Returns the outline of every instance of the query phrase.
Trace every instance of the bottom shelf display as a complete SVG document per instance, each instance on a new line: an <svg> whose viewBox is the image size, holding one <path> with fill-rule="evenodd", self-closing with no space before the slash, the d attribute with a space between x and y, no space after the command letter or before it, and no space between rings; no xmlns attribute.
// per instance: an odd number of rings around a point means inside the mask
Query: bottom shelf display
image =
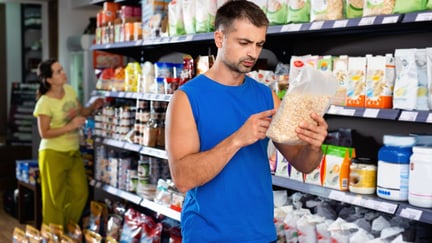
<svg viewBox="0 0 432 243"><path fill-rule="evenodd" d="M404 218L432 224L432 209L416 207L411 205L404 201L391 201L380 198L374 195L364 195L352 193L350 192L340 191L316 185L305 183L300 181L272 175L273 185L309 194L342 202L375 210L393 215L397 215Z"/></svg>
<svg viewBox="0 0 432 243"><path fill-rule="evenodd" d="M110 194L126 200L135 204L151 210L159 214L161 214L178 221L180 221L180 212L169 207L155 202L151 200L142 197L134 193L121 190L110 185L103 183L99 181L93 180L89 184L95 188L100 189Z"/></svg>

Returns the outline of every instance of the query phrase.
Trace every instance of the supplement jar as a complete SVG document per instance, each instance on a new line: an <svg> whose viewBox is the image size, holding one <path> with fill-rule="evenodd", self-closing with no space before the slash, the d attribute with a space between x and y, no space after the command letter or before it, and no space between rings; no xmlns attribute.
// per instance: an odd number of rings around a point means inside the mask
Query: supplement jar
<svg viewBox="0 0 432 243"><path fill-rule="evenodd" d="M377 166L371 159L367 158L351 158L350 172L349 189L351 192L362 194L374 194L376 189Z"/></svg>
<svg viewBox="0 0 432 243"><path fill-rule="evenodd" d="M409 167L410 157L412 153L412 148L415 143L415 138L408 136L384 135L383 140L384 145L379 149L378 156L377 181L377 195L382 198L399 201L404 201L408 200L408 189Z"/></svg>
<svg viewBox="0 0 432 243"><path fill-rule="evenodd" d="M409 193L408 200L410 204L415 206L428 208L432 208L432 147L413 146L413 152L410 158L409 185L408 189Z"/></svg>

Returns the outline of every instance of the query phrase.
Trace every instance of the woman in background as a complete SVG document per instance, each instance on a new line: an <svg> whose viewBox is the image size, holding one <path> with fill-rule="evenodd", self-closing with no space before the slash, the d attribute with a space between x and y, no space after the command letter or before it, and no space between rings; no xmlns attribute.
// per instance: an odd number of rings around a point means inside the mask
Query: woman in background
<svg viewBox="0 0 432 243"><path fill-rule="evenodd" d="M82 107L73 88L67 82L67 77L60 63L54 59L49 59L40 63L38 67L38 76L40 80L40 85L37 94L37 101L33 114L37 118L38 124L38 130L41 137L38 156L41 182L42 202L42 222L46 224L54 224L61 225L65 228L69 222L79 223L82 213L87 201L88 193L88 183L82 158L79 149L79 128L84 125L87 116L103 105L103 99L97 99L88 107Z"/></svg>

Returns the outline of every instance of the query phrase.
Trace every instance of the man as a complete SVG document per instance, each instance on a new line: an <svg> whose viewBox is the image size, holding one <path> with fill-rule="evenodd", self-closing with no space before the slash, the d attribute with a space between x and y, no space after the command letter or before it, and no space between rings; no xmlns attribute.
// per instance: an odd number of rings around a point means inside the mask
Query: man
<svg viewBox="0 0 432 243"><path fill-rule="evenodd" d="M271 176L267 154L268 139L266 133L272 117L278 108L280 101L272 90L245 75L251 71L259 56L265 42L268 20L260 8L250 1L229 1L218 9L216 16L214 38L218 51L214 64L205 74L198 76L184 85L174 94L168 107L166 123L166 146L172 178L177 188L183 192L187 192L181 215L182 235L184 242L269 242L276 241L276 233L273 221L273 201ZM327 134L327 124L324 119L316 114L310 114L317 124L300 123L296 131L300 139L307 143L303 146L275 145L279 150L298 170L307 173L315 169L322 157L321 145Z"/></svg>

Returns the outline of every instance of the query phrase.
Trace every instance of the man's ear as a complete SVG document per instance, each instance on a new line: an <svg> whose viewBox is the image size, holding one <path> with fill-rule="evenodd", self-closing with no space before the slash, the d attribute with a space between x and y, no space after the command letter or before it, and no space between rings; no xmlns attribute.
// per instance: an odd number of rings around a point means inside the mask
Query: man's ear
<svg viewBox="0 0 432 243"><path fill-rule="evenodd" d="M222 31L221 30L217 30L214 32L214 36L215 44L217 48L221 48L222 46L224 35Z"/></svg>

